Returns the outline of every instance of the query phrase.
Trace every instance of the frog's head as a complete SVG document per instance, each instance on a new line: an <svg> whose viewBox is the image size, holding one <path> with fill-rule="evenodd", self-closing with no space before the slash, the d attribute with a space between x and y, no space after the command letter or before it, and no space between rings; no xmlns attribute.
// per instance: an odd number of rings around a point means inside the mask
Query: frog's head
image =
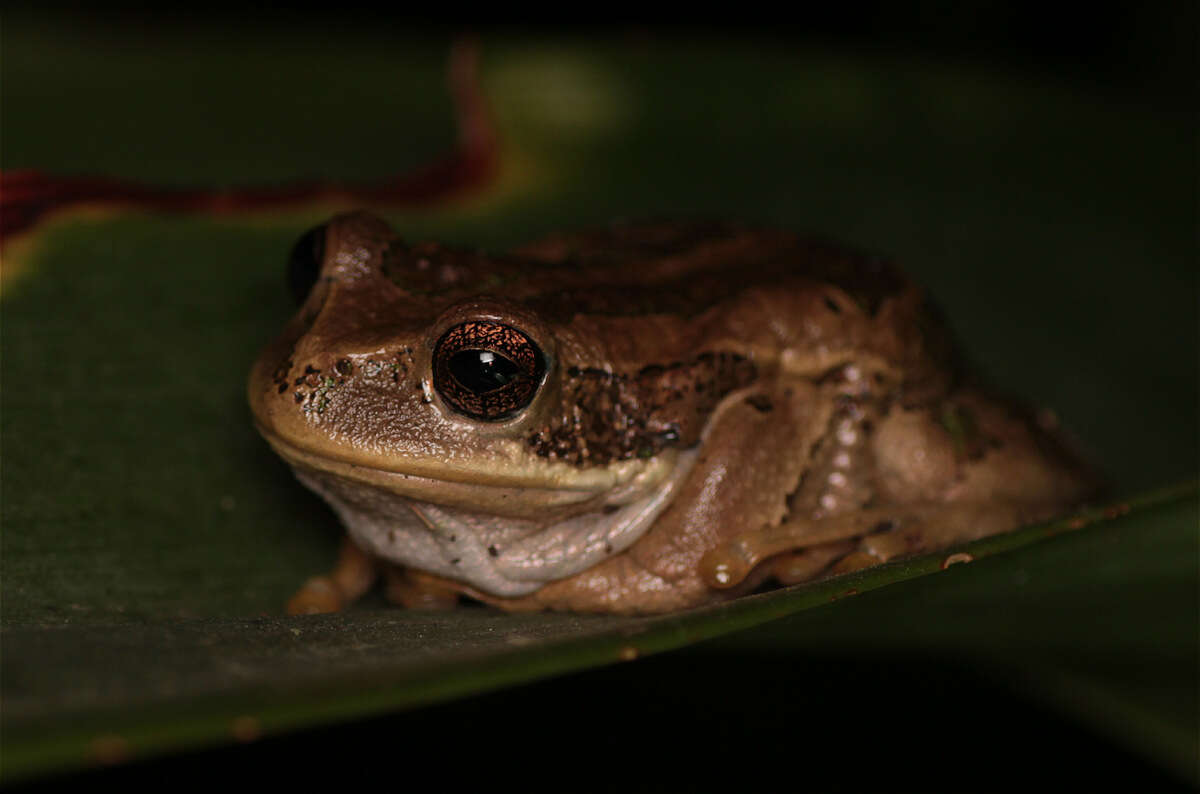
<svg viewBox="0 0 1200 794"><path fill-rule="evenodd" d="M407 246L378 218L359 213L340 216L302 237L293 251L288 272L301 308L283 332L259 357L248 382L249 400L258 429L307 484L327 497L349 525L378 522L381 513L418 510L422 531L455 539L468 523L492 522L474 534L497 541L477 544L494 558L478 564L504 563L505 546L547 528L583 521L612 553L612 533L637 520L629 544L652 522L690 466L706 421L723 396L754 379L754 366L746 355L708 352L686 359L688 323L661 316L648 336L635 316L593 318L558 309L563 283L544 279L549 266L532 258L499 258L432 245ZM444 565L431 564L428 549L417 563L496 592L525 592L495 585L485 575L447 566L457 550L442 553ZM526 548L521 565L532 565Z"/></svg>
<svg viewBox="0 0 1200 794"><path fill-rule="evenodd" d="M721 395L753 378L753 365L734 353L698 353L693 361L680 361L688 324L663 315L656 319L652 351L628 333L643 319L631 311L620 317L587 317L555 309L556 288L547 296L544 276L554 268L530 258L498 257L433 245L406 246L384 222L365 213L340 216L300 238L289 261L289 279L301 307L279 338L262 353L249 378L250 403L260 431L291 460L294 453L344 466L463 484L600 493L669 465L678 450L696 443L703 420Z"/></svg>

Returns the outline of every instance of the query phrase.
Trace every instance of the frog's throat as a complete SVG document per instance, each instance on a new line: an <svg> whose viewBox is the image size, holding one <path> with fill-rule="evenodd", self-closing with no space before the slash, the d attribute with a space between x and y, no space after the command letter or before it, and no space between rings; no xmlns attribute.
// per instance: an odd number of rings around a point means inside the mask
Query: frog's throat
<svg viewBox="0 0 1200 794"><path fill-rule="evenodd" d="M698 447L678 454L669 473L639 494L625 493L619 503L609 499L597 508L548 523L528 519L496 516L403 497L321 471L297 469L297 478L333 506L356 544L378 558L469 584L482 592L499 597L515 597L530 594L549 582L572 576L626 550L648 531L662 511L669 506L699 456Z"/></svg>

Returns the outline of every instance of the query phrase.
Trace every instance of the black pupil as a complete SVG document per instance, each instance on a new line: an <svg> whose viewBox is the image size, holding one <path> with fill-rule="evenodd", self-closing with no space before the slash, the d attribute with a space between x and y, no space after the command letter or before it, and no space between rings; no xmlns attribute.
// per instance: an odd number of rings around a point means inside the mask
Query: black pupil
<svg viewBox="0 0 1200 794"><path fill-rule="evenodd" d="M522 373L516 364L501 354L486 350L469 349L460 351L454 354L447 363L450 373L465 388L477 394L481 394L496 390L520 378Z"/></svg>

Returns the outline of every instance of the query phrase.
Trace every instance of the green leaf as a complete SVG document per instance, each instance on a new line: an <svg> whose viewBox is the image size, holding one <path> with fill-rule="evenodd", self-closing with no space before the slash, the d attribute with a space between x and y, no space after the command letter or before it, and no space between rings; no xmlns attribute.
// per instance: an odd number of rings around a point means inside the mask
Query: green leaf
<svg viewBox="0 0 1200 794"><path fill-rule="evenodd" d="M1195 591L1197 488L1192 484L1127 504L976 542L953 553L935 554L675 615L645 619L551 614L502 615L485 608L432 613L377 608L319 617L269 617L6 628L5 775L19 777L42 771L233 741L402 708L411 708L562 673L644 657L753 627L885 587L916 580L885 598L861 597L773 626L771 632L724 639L745 654L761 642L776 653L858 645L950 649L984 655L995 665L1030 656L1041 664L1028 675L1068 708L1081 709L1120 739L1186 775L1195 758L1195 713L1175 696L1190 685L1194 695L1195 646L1187 641L1184 613L1163 615L1157 625L1137 626L1138 612L1123 601L1167 603ZM1153 691L1125 693L1070 670L1082 644L1091 641L1109 654L1136 654L1141 664L1156 664L1157 681L1174 681L1168 702ZM1085 623L1064 636L1057 619L1042 612L1048 595L1059 610L1096 608L1088 593L1106 591L1103 626ZM1123 565L1102 564L1064 585L1061 575L1080 559L1112 560L1119 553ZM1115 609L1129 612L1118 624L1139 631L1106 637ZM979 618L985 608L1007 613L1002 623ZM1027 619L1013 621L1013 610L1024 608ZM1142 576L1130 577L1133 563L1143 566ZM1038 624L1055 632L1029 635ZM912 623L914 604L923 620Z"/></svg>

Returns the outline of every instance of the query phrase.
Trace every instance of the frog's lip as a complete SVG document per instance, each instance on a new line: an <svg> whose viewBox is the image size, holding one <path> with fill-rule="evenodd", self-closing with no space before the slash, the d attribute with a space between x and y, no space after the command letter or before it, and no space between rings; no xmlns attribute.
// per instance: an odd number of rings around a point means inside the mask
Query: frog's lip
<svg viewBox="0 0 1200 794"><path fill-rule="evenodd" d="M350 452L331 455L328 451L305 447L256 422L256 427L276 453L291 465L380 487L403 496L428 499L432 492L444 498L448 491L473 494L469 501L476 502L480 492L487 492L489 497L502 499L518 495L524 500L536 497L548 507L573 504L592 499L599 494L617 494L626 490L640 490L667 475L674 466L676 455L667 453L650 460L635 459L607 465L581 469L563 462L538 462L539 471L490 463L486 468L451 467L440 457L406 457L394 465L383 467L366 454Z"/></svg>

